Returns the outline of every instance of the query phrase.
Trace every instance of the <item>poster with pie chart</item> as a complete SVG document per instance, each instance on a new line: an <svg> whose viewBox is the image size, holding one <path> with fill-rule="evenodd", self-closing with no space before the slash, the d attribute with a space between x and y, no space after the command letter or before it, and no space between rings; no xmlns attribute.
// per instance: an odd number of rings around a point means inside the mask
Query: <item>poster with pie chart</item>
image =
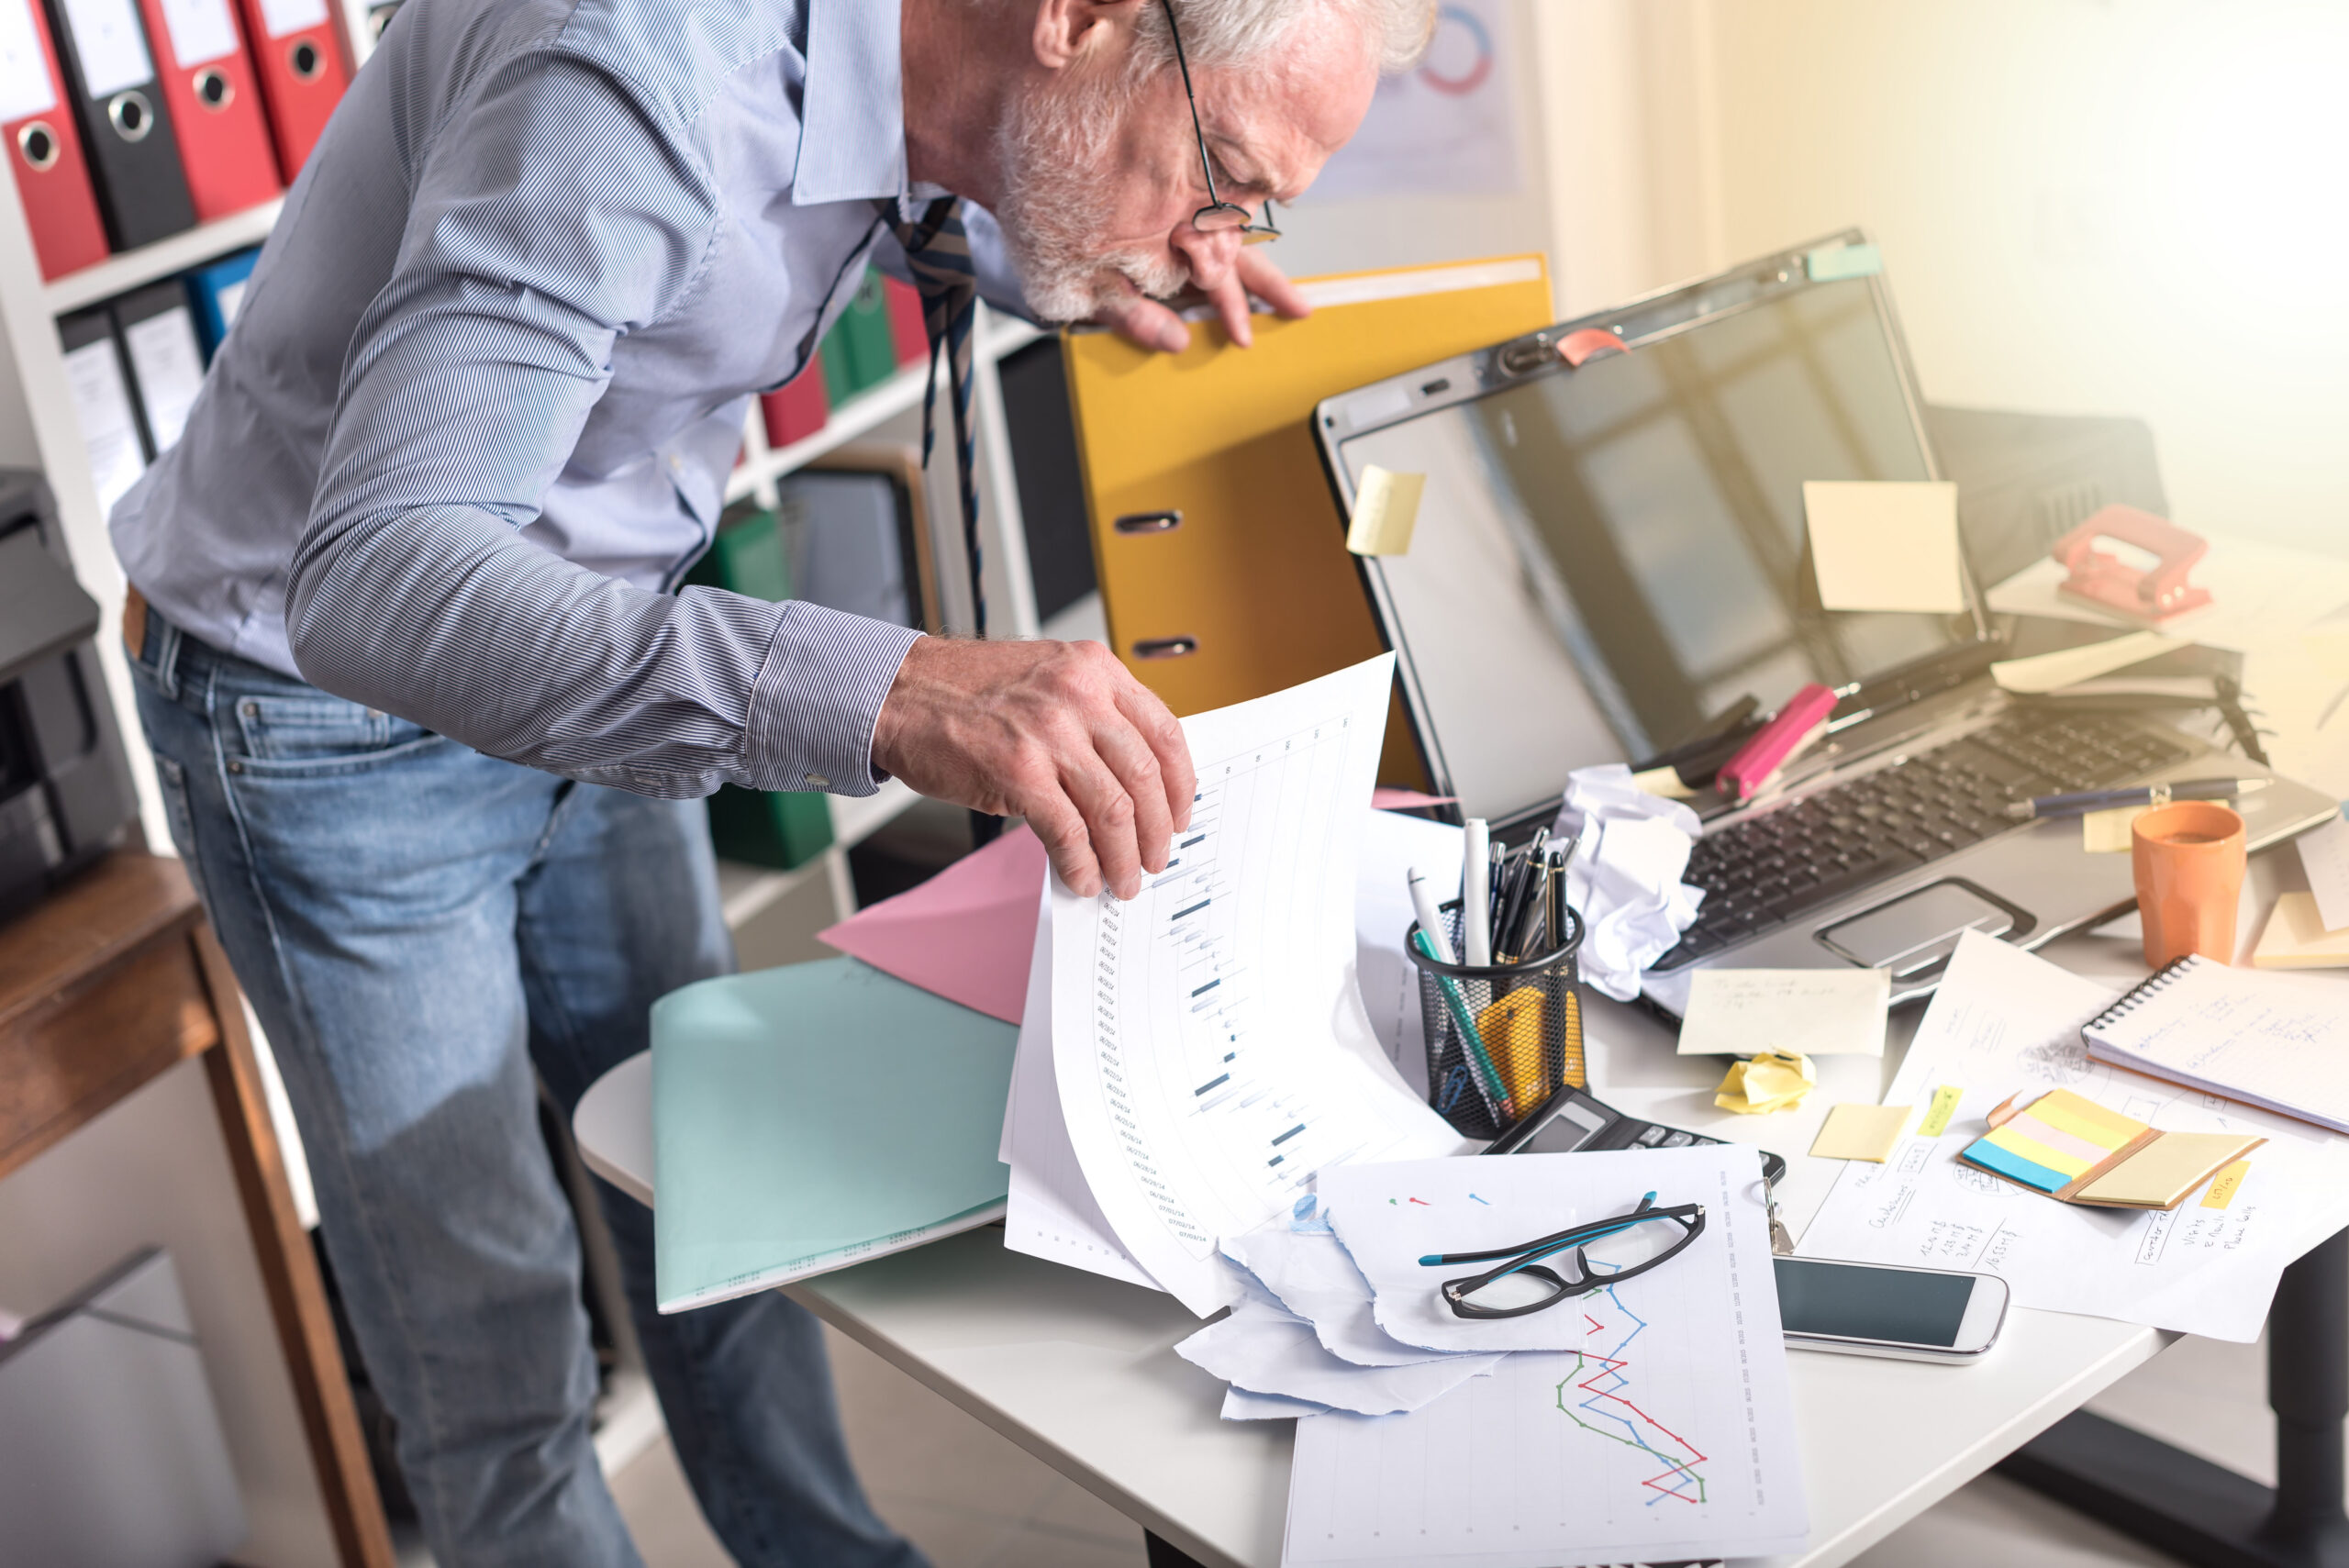
<svg viewBox="0 0 2349 1568"><path fill-rule="evenodd" d="M1506 0L1442 0L1431 45L1417 67L1382 83L1356 138L1330 160L1312 187L1308 200L1337 201L1405 195L1495 195L1514 194L1520 187Z"/></svg>

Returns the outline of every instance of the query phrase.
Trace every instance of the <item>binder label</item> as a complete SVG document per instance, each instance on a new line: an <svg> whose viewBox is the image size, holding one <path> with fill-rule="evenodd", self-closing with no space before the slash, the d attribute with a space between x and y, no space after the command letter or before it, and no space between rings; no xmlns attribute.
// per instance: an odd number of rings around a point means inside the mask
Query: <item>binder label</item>
<svg viewBox="0 0 2349 1568"><path fill-rule="evenodd" d="M30 116L51 112L58 105L39 35L35 31L28 0L0 0L0 122L12 123Z"/></svg>
<svg viewBox="0 0 2349 1568"><path fill-rule="evenodd" d="M328 19L325 0L260 0L265 29L273 39L283 39L292 34L323 25Z"/></svg>
<svg viewBox="0 0 2349 1568"><path fill-rule="evenodd" d="M173 59L181 69L190 69L232 54L239 43L229 8L229 0L161 0Z"/></svg>
<svg viewBox="0 0 2349 1568"><path fill-rule="evenodd" d="M147 83L153 79L153 68L132 0L62 0L62 7L80 57L84 87L92 98L102 101L124 90Z"/></svg>

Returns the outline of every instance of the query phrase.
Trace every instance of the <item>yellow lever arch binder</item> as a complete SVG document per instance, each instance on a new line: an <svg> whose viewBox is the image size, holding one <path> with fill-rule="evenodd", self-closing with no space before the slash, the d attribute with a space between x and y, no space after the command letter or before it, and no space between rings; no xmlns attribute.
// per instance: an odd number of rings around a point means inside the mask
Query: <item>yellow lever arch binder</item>
<svg viewBox="0 0 2349 1568"><path fill-rule="evenodd" d="M1128 665L1180 716L1245 700L1351 665L1383 650L1308 422L1322 397L1534 330L1554 318L1544 259L1528 255L1446 265L1328 276L1300 283L1315 311L1302 321L1257 316L1252 349L1237 349L1215 322L1194 323L1192 346L1177 355L1144 351L1105 331L1072 333L1063 339L1097 566L1112 645ZM1397 705L1380 779L1403 784L1424 782Z"/></svg>

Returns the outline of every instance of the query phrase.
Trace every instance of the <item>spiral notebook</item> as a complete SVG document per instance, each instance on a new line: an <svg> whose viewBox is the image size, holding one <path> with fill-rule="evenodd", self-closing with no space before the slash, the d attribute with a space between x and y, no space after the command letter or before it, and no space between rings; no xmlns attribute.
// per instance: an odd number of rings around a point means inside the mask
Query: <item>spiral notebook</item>
<svg viewBox="0 0 2349 1568"><path fill-rule="evenodd" d="M2349 1134L2349 986L2338 982L2233 969L2199 955L2188 955L2163 968L2081 1028L2089 1056Z"/></svg>

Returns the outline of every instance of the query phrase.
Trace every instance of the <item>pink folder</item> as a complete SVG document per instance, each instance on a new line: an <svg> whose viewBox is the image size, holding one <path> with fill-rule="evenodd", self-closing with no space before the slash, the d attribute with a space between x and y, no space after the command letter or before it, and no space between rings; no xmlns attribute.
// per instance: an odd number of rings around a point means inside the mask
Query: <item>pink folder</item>
<svg viewBox="0 0 2349 1568"><path fill-rule="evenodd" d="M818 934L820 940L906 982L1007 1022L1020 1022L1047 861L1041 840L1023 824L903 894L878 903Z"/></svg>

